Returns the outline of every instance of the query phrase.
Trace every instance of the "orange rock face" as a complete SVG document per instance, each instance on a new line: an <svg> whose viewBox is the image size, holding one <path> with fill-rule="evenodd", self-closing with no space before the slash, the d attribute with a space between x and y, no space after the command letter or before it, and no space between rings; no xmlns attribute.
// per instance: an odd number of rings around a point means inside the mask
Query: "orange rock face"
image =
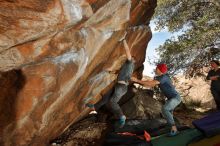
<svg viewBox="0 0 220 146"><path fill-rule="evenodd" d="M146 48L148 43L151 38L151 31L148 25L156 6L156 1L149 1L144 3L140 0L53 0L0 0L0 85L1 89L0 94L0 145L11 146L21 146L25 145L40 146L47 145L49 141L59 135L71 124L87 114L89 110L84 107L84 103L90 101L97 102L100 98L100 93L107 91L118 75L111 72L118 71L126 58L122 43L118 42L126 30L128 33L126 38L132 54L136 59L136 67L137 73L142 71Z"/></svg>

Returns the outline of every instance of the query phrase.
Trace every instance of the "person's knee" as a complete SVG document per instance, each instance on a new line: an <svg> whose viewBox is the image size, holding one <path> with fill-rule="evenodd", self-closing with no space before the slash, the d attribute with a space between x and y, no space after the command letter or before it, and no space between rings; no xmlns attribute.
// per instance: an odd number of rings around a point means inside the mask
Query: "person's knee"
<svg viewBox="0 0 220 146"><path fill-rule="evenodd" d="M169 111L164 107L162 107L161 112L162 112L162 116L165 117L167 117Z"/></svg>
<svg viewBox="0 0 220 146"><path fill-rule="evenodd" d="M109 108L110 106L112 110L113 109L114 111L114 109L118 109L118 105L119 106L117 102L117 100L116 100L113 98L109 100L108 104Z"/></svg>
<svg viewBox="0 0 220 146"><path fill-rule="evenodd" d="M162 111L163 113L168 112L169 112L169 110L167 106L162 106Z"/></svg>
<svg viewBox="0 0 220 146"><path fill-rule="evenodd" d="M116 98L111 98L109 101L110 104L116 104L117 102Z"/></svg>

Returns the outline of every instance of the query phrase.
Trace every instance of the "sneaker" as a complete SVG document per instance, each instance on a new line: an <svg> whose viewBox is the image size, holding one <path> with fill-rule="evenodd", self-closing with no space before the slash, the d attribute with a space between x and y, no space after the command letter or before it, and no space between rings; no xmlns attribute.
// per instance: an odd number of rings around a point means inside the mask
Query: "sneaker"
<svg viewBox="0 0 220 146"><path fill-rule="evenodd" d="M99 114L94 110L93 110L89 113L90 115L95 114Z"/></svg>
<svg viewBox="0 0 220 146"><path fill-rule="evenodd" d="M171 137L173 137L179 134L181 132L177 131L173 131L173 130L166 136Z"/></svg>
<svg viewBox="0 0 220 146"><path fill-rule="evenodd" d="M124 115L120 117L119 122L119 128L123 128L125 124L126 119L126 115L125 117Z"/></svg>

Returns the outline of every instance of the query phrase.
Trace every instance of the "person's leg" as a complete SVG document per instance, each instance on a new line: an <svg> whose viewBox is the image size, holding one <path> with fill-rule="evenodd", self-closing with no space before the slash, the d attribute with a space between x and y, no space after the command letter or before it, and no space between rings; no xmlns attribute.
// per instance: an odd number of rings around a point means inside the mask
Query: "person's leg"
<svg viewBox="0 0 220 146"><path fill-rule="evenodd" d="M220 91L218 91L218 97L216 101L216 104L219 111L220 109Z"/></svg>
<svg viewBox="0 0 220 146"><path fill-rule="evenodd" d="M102 96L101 100L95 104L89 103L86 104L86 107L89 107L91 111L90 114L97 114L97 112L103 105L107 104L107 103L109 100L114 89L113 87L112 89L107 92L104 96Z"/></svg>
<svg viewBox="0 0 220 146"><path fill-rule="evenodd" d="M175 97L177 98L172 98L168 100L165 104L166 105L163 105L162 109L162 113L165 118L166 118L167 122L171 127L171 131L175 131L173 132L177 131L177 130L173 116L173 112L176 107L181 103L181 98L179 97Z"/></svg>
<svg viewBox="0 0 220 146"><path fill-rule="evenodd" d="M119 101L122 97L127 91L127 86L122 84L116 84L114 92L112 96L113 97L110 97L109 103L108 103L113 113L114 114L118 117L120 117L124 115L118 103Z"/></svg>
<svg viewBox="0 0 220 146"><path fill-rule="evenodd" d="M112 89L107 92L107 93L103 95L101 100L94 105L94 107L96 111L100 109L100 108L106 104L107 104L110 99L111 96L114 91L114 88L112 88Z"/></svg>
<svg viewBox="0 0 220 146"><path fill-rule="evenodd" d="M109 106L113 114L117 117L119 117L119 121L120 127L124 127L123 126L125 123L126 118L118 103L121 98L127 91L127 86L122 84L116 84L114 92L108 103Z"/></svg>
<svg viewBox="0 0 220 146"><path fill-rule="evenodd" d="M215 101L217 108L218 109L220 109L220 91L219 91L212 89L211 88L211 92Z"/></svg>

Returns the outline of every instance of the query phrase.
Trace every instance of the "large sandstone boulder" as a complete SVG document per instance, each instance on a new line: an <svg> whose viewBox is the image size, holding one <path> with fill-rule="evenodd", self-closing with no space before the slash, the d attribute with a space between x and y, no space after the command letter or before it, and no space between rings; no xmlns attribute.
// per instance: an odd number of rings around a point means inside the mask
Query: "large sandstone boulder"
<svg viewBox="0 0 220 146"><path fill-rule="evenodd" d="M1 87L0 98L0 145L11 146L23 146L21 145L43 146L48 144L49 140L54 138L61 134L70 125L88 113L88 109L84 109L84 99L91 99L95 102L100 99L100 93L106 91L118 75L113 73L117 71L125 60L125 54L122 45L119 41L126 30L128 33L126 39L131 50L132 55L137 58L136 66L137 74L142 72L142 66L145 59L145 53L147 45L151 37L151 31L148 25L156 6L156 0L146 1L144 3L140 0L0 0L0 83Z"/></svg>

